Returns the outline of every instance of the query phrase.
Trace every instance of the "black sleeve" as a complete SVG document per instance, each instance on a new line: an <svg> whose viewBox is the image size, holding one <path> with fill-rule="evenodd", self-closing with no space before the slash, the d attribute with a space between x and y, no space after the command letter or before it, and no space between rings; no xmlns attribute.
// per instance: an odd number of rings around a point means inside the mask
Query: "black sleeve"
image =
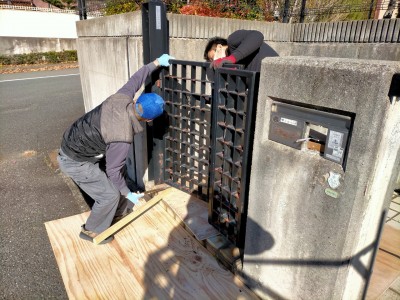
<svg viewBox="0 0 400 300"><path fill-rule="evenodd" d="M238 62L239 61L246 57L250 55L259 49L263 43L264 37L262 33L258 31L252 30L237 30L230 35L227 40L230 52L230 54L234 56Z"/></svg>

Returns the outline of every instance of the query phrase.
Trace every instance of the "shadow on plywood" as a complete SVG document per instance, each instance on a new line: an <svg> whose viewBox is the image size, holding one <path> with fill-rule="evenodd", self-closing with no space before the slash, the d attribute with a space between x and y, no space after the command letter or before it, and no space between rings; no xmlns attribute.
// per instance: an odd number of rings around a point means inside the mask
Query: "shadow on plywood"
<svg viewBox="0 0 400 300"><path fill-rule="evenodd" d="M151 298L162 299L189 299L199 295L203 299L234 299L257 299L256 295L228 270L221 266L217 261L193 236L180 225L180 221L170 215L160 205L156 205L116 234L114 239L111 243L104 245L95 245L79 238L80 227L86 220L88 213L73 216L45 223L46 228L67 292L69 299L147 299Z"/></svg>

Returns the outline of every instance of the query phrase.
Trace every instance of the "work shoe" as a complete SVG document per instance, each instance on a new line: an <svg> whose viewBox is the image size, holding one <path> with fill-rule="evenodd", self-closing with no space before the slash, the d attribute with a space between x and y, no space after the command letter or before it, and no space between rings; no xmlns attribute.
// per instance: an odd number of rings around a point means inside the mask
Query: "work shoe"
<svg viewBox="0 0 400 300"><path fill-rule="evenodd" d="M125 217L133 211L132 209L128 208L126 212L123 214L119 216L114 216L113 220L112 221L111 226L123 219Z"/></svg>
<svg viewBox="0 0 400 300"><path fill-rule="evenodd" d="M93 242L93 240L98 234L94 232L87 230L86 231L85 225L84 223L81 227L81 231L79 237L83 239L88 241ZM101 242L98 244L105 244L111 242L114 238L115 237L111 236Z"/></svg>

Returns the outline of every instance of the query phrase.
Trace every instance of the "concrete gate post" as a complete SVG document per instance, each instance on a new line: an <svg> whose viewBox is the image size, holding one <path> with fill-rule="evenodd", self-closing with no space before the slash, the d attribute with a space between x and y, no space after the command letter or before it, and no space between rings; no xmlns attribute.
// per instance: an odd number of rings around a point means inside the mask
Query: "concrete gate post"
<svg viewBox="0 0 400 300"><path fill-rule="evenodd" d="M384 211L389 205L394 186L400 170L400 107L398 83L400 71L400 64L396 62L307 57L283 57L264 59L261 72L249 196L248 216L243 266L243 274L251 288L264 298L285 299L361 299L366 289L374 250L377 245L377 233Z"/></svg>

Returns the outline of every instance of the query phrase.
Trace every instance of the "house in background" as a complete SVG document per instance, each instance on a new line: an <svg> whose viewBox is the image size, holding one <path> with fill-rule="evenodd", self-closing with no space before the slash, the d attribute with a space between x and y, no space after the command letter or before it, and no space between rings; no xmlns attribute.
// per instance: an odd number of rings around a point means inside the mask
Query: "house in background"
<svg viewBox="0 0 400 300"><path fill-rule="evenodd" d="M376 5L376 9L374 18L377 19L385 19L398 18L400 17L399 13L400 1L398 0L378 0Z"/></svg>
<svg viewBox="0 0 400 300"><path fill-rule="evenodd" d="M21 6L33 7L42 8L59 9L59 8L51 4L41 0L0 0L0 5L4 5Z"/></svg>

